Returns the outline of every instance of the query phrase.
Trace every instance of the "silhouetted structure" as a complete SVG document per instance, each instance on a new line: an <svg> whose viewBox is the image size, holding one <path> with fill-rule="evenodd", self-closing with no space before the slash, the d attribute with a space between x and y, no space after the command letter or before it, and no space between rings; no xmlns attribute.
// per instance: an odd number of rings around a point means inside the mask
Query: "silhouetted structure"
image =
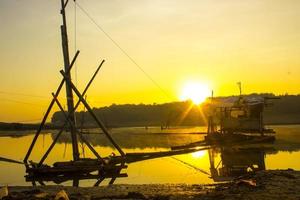
<svg viewBox="0 0 300 200"><path fill-rule="evenodd" d="M278 99L274 97L255 98L249 99L243 98L241 88L241 82L238 83L240 94L239 98L236 101L227 103L229 104L221 107L215 107L212 114L210 115L208 125L208 133L205 139L209 144L226 144L248 141L254 142L273 142L276 138L272 135L265 136L265 133L272 134L276 133L271 129L266 129L264 125L263 116L263 112L265 107L271 105L268 101L269 99ZM217 130L217 123L214 122L217 118L219 122L219 130Z"/></svg>
<svg viewBox="0 0 300 200"><path fill-rule="evenodd" d="M73 185L78 187L78 180L88 178L91 176L95 177L89 173L94 172L98 172L99 180L102 180L107 177L112 177L112 180L120 176L120 170L126 167L122 159L125 154L119 146L113 139L103 123L97 117L89 105L84 98L84 96L105 60L102 61L83 92L81 94L71 80L71 70L80 51L77 51L71 63L69 60L69 53L67 29L65 10L68 3L68 1L61 0L61 12L63 24L61 28L62 45L65 71L61 70L60 72L63 78L56 92L57 93L52 93L53 98L29 148L27 153L24 159L24 163L26 163L26 180L34 182L39 181L42 185L44 180L54 180L62 181L71 176L76 175L74 179ZM105 158L101 157L97 151L93 147L78 130L76 126L75 112L81 102L84 105L95 122L119 153L118 162L114 162L112 158L109 157ZM32 162L32 161L28 163L28 159L31 153L49 114L55 102L58 105L65 118L63 125L50 146L44 155L38 163ZM44 164L44 162L58 140L63 131L67 129L70 130L72 141L73 160L65 162L57 162L50 166ZM84 142L97 159L84 158L80 158L78 147L78 140L78 136L82 142ZM57 98L65 82L66 88L66 93L68 109L68 112L66 113ZM73 95L73 91L78 96L79 100L74 106Z"/></svg>

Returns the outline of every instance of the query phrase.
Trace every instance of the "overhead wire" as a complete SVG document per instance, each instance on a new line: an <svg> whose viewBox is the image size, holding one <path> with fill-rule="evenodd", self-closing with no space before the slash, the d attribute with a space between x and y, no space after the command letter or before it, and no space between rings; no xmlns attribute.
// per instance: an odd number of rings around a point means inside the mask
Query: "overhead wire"
<svg viewBox="0 0 300 200"><path fill-rule="evenodd" d="M6 98L0 98L0 101L5 101L20 104L30 105L31 106L38 107L42 110L45 105L46 107L46 104L42 104L36 103L27 102L19 100L12 99ZM48 98L48 97L33 95L19 93L15 93L3 92L1 91L0 93L5 94L19 95L24 96L31 97L44 98ZM37 118L33 119L26 119L22 120L14 121L14 123L21 123L32 122L36 122L41 121L41 118ZM8 122L6 123L10 123L12 122Z"/></svg>
<svg viewBox="0 0 300 200"><path fill-rule="evenodd" d="M47 99L50 97L44 96L43 96L31 94L18 93L12 92L0 91L0 94L16 95L19 96L25 96L29 97L42 98L46 99L47 97Z"/></svg>
<svg viewBox="0 0 300 200"><path fill-rule="evenodd" d="M9 99L5 98L0 98L0 101L6 101L16 103L30 105L38 107L44 106L45 105L32 103L22 101Z"/></svg>
<svg viewBox="0 0 300 200"><path fill-rule="evenodd" d="M172 98L157 82L141 67L126 51L110 36L96 21L79 3L75 1L75 4L91 21L109 40L125 55L140 71L156 86L165 96L171 100L172 100Z"/></svg>
<svg viewBox="0 0 300 200"><path fill-rule="evenodd" d="M32 94L18 93L14 92L0 91L0 94L12 96L22 96L27 97L38 98L43 99L47 100L45 99L49 100L49 96L45 96ZM65 97L61 96L63 97L59 97L65 100L67 98Z"/></svg>

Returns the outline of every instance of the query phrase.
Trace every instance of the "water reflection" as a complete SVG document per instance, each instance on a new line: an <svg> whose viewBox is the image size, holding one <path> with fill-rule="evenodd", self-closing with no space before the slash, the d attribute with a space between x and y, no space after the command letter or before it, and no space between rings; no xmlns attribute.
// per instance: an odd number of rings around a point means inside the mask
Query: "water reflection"
<svg viewBox="0 0 300 200"><path fill-rule="evenodd" d="M217 182L220 181L227 181L232 179L238 176L257 171L264 170L266 169L265 160L265 156L266 154L263 148L230 148L226 147L228 148L212 149L209 150L210 170L212 179ZM218 154L221 156L216 156Z"/></svg>
<svg viewBox="0 0 300 200"><path fill-rule="evenodd" d="M200 151L179 155L175 155L136 162L129 164L127 169L123 170L120 174L128 174L128 177L108 177L101 182L101 185L105 185L111 182L115 184L143 184L156 183L160 184L171 183L202 184L231 179L236 176L246 172L264 169L283 169L292 168L300 171L300 164L299 160L300 154L300 126L273 126L277 133L275 145L268 145L235 147ZM112 135L115 140L119 142L125 152L129 153L163 151L169 151L171 146L183 145L189 143L198 141L202 139L204 135L190 134L186 133L196 132L195 128L187 130L175 129L158 135L159 127L157 130L150 127L148 130L141 128L132 128L112 129ZM31 134L20 137L11 137L7 133L4 137L0 137L0 156L20 160L22 160L34 135ZM5 185L31 185L33 182L25 182L24 175L25 167L21 165L0 162L0 184ZM67 177L69 176L54 178L48 181L44 180L44 184L53 184L73 185L77 183L81 186L93 186L100 180L104 178L95 173L83 176ZM47 165L59 161L72 160L72 154L70 140L66 132L57 145L56 145L46 161ZM103 157L111 154L115 149L109 145L104 136L100 134L85 134L85 136L95 147L96 151L100 153ZM52 142L56 133L45 133L44 136L39 138L36 144L38 148L33 152L31 160L38 161ZM85 157L89 158L94 157L90 151L85 151ZM17 132L13 135L23 135ZM35 184L41 184L38 179ZM83 151L81 150L81 155L83 158Z"/></svg>
<svg viewBox="0 0 300 200"><path fill-rule="evenodd" d="M145 149L148 148L169 148L172 146L178 146L202 140L204 139L204 135L195 133L203 131L205 127L198 127L196 128L176 129L166 130L162 131L157 128L151 128L147 129L141 128L126 128L112 129L112 135L115 140L119 143L122 148L132 149L133 148ZM274 154L277 151L287 151L291 152L300 150L300 126L296 125L292 126L272 126L271 128L276 131L276 141L272 146L274 149ZM89 134L84 134L84 136L91 144L95 146L108 147L113 147L103 134L98 130L94 129L89 132ZM62 144L71 143L70 133L63 133L60 138L58 142ZM56 135L56 133L52 133L51 137L54 138Z"/></svg>
<svg viewBox="0 0 300 200"><path fill-rule="evenodd" d="M204 127L191 128L179 129L175 129L161 130L156 127L152 127L147 129L143 128L117 128L111 130L111 134L115 141L123 148L137 148L141 149L150 148L169 148L172 146L187 144L194 141L203 140L204 136L200 134L195 134L200 131L203 131ZM98 129L94 129L84 133L84 137L94 146L113 147L102 132ZM71 138L69 132L63 133L57 143L71 143ZM55 138L56 134L57 133L53 133L51 138Z"/></svg>
<svg viewBox="0 0 300 200"><path fill-rule="evenodd" d="M34 176L26 175L25 178L26 182L30 182L34 186L38 185L37 184L37 183L43 186L50 182L57 184L63 184L67 182L72 182L72 186L76 187L80 186L80 182L83 181L89 180L90 181L94 181L94 182L91 186L99 186L105 179L109 179L108 185L109 184L110 185L114 183L115 182L117 178L122 178L127 177L129 176L125 173L121 173L121 170L117 170L107 173L103 173L99 171L95 173L78 174L70 173L71 174L55 175Z"/></svg>

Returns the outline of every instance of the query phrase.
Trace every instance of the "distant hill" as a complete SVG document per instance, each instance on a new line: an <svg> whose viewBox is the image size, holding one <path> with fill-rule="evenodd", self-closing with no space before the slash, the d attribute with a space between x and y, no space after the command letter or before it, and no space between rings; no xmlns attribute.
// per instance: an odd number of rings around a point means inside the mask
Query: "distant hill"
<svg viewBox="0 0 300 200"><path fill-rule="evenodd" d="M206 119L211 110L209 100L200 106L193 105L189 100L184 102L176 102L160 104L151 104L147 105L143 104L129 104L119 105L113 104L110 106L98 108L94 108L93 110L98 117L109 127L134 126L181 126L179 125L189 126L206 125ZM273 105L265 109L264 118L266 124L300 124L300 95L281 95L283 96L278 96L280 99L272 101ZM95 126L95 124L90 116L87 112L76 112L77 123L79 126L83 122L84 126ZM60 112L55 112L52 117L52 123L56 126L62 124L64 120L64 115ZM228 97L215 97L216 106L220 106L228 102L233 101L238 97L234 96ZM243 97L250 98L277 97L274 94L251 94Z"/></svg>
<svg viewBox="0 0 300 200"><path fill-rule="evenodd" d="M270 107L265 110L265 123L270 124L300 124L300 95L286 95L282 96L278 96L281 98L278 100L274 100L274 105Z"/></svg>
<svg viewBox="0 0 300 200"><path fill-rule="evenodd" d="M104 122L106 126L110 127L131 126L160 126L189 125L198 125L205 124L204 120L201 116L199 109L188 101L184 102L176 102L161 104L153 104L149 105L141 104L136 105L132 104L117 105L115 104L107 107L95 108L93 110L96 115ZM76 114L77 123L79 127L83 119L85 126L91 126L96 125L90 115L86 112L80 112ZM57 125L63 123L64 117L61 112L55 112L52 118L52 123ZM180 116L185 113L186 117L182 117Z"/></svg>

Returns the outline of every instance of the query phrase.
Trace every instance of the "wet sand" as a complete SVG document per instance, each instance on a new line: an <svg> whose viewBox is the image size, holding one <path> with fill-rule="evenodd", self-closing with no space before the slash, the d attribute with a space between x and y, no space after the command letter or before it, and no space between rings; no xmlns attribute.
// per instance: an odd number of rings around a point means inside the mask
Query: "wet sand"
<svg viewBox="0 0 300 200"><path fill-rule="evenodd" d="M2 199L54 199L59 191L66 191L60 193L62 199L68 199L63 195L67 195L69 199L84 200L109 199L197 199L201 200L204 199L208 200L215 199L246 199L281 200L300 199L300 171L290 170L274 170L262 171L255 173L242 176L228 183L224 183L209 185L197 185L175 184L157 184L135 185L115 185L95 187L80 188L64 186L40 186L34 187L24 186L16 186L8 187L8 195Z"/></svg>

